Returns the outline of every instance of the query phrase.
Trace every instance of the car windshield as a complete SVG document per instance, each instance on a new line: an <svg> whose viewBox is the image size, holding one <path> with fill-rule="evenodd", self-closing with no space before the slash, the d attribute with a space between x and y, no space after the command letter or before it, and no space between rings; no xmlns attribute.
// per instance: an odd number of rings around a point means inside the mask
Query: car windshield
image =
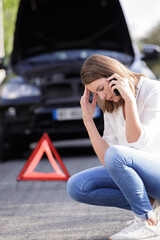
<svg viewBox="0 0 160 240"><path fill-rule="evenodd" d="M127 54L114 51L87 49L81 49L79 50L69 50L63 51L65 50L59 51L57 51L49 54L45 54L39 55L35 57L30 58L25 61L27 63L34 64L54 62L63 62L71 60L84 60L91 55L96 54L106 55L106 56L114 58L122 62L126 65L130 65L132 63L133 59L134 58Z"/></svg>
<svg viewBox="0 0 160 240"><path fill-rule="evenodd" d="M85 49L81 49L77 50L63 50L45 54L40 55L26 59L22 61L18 64L16 65L15 70L18 73L25 74L29 72L35 72L51 68L53 72L53 70L59 71L63 65L63 72L66 66L66 70L73 69L79 71L81 65L86 58L91 55L96 54L106 55L106 56L114 58L120 61L126 65L126 66L130 66L132 64L133 58L131 55L114 51L105 50Z"/></svg>

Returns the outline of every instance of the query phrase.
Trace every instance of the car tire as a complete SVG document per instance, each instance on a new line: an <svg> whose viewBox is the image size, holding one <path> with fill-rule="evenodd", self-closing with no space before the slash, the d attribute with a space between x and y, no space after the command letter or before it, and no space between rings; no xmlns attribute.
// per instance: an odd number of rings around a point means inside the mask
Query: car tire
<svg viewBox="0 0 160 240"><path fill-rule="evenodd" d="M0 161L5 161L9 159L10 152L9 148L5 145L7 145L4 140L3 129L2 131L2 126L0 126Z"/></svg>
<svg viewBox="0 0 160 240"><path fill-rule="evenodd" d="M0 125L0 160L1 162L9 160L18 158L23 157L24 152L28 150L29 149L29 145L27 142L24 146L24 143L23 145L17 144L15 145L13 142L12 144L7 142L4 137L4 134L2 125Z"/></svg>

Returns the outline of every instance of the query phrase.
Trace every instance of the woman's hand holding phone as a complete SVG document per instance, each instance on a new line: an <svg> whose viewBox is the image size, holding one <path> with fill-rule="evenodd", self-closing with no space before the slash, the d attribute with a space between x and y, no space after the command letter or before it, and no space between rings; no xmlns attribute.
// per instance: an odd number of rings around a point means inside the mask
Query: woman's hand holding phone
<svg viewBox="0 0 160 240"><path fill-rule="evenodd" d="M120 94L118 90L116 89L114 89L114 92L116 96L120 96ZM118 81L116 80L118 79L114 78L111 80L109 81L112 82L114 80ZM114 86L116 84L111 85Z"/></svg>
<svg viewBox="0 0 160 240"><path fill-rule="evenodd" d="M131 99L135 98L133 93L130 87L129 82L127 78L124 78L115 73L111 77L107 78L107 81L111 82L109 83L109 87L116 95L117 96L121 95L121 96L125 101ZM120 95L117 95L118 94Z"/></svg>

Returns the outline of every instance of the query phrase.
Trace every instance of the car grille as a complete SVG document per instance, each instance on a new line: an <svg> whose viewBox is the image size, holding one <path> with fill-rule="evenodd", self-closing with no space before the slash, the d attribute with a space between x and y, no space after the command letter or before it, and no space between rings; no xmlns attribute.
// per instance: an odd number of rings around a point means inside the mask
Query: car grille
<svg viewBox="0 0 160 240"><path fill-rule="evenodd" d="M72 90L71 85L67 84L62 84L64 85L60 84L62 85L54 85L47 87L45 92L45 96L50 99L57 99L71 96L72 94Z"/></svg>
<svg viewBox="0 0 160 240"><path fill-rule="evenodd" d="M80 80L78 81L76 80L75 82L72 78L72 81L68 81L67 83L58 83L48 84L44 86L42 86L43 95L45 98L46 99L57 99L74 97L74 96L78 97L82 96L84 91L84 87Z"/></svg>

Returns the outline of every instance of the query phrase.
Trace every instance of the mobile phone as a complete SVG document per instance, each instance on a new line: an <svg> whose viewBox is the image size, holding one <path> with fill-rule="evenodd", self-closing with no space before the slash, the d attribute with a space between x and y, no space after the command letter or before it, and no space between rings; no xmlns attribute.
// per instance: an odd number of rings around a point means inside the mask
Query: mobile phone
<svg viewBox="0 0 160 240"><path fill-rule="evenodd" d="M120 94L118 90L116 89L114 89L114 92L116 96L120 96ZM112 78L114 79L110 80L111 83L112 80L116 80L117 82L117 79L116 78ZM116 84L111 85L114 86Z"/></svg>

